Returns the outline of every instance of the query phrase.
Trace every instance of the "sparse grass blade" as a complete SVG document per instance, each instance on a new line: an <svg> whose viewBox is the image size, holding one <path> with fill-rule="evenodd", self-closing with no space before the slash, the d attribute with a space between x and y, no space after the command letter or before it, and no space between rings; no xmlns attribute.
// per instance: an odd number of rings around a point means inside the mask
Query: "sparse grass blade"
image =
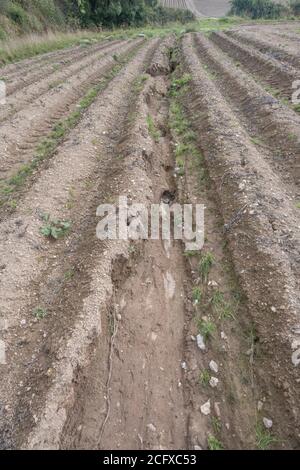
<svg viewBox="0 0 300 470"><path fill-rule="evenodd" d="M202 279L203 280L201 281L206 283L208 280L209 274L213 265L214 259L214 257L212 253L208 252L204 254L203 255L199 264L199 273Z"/></svg>

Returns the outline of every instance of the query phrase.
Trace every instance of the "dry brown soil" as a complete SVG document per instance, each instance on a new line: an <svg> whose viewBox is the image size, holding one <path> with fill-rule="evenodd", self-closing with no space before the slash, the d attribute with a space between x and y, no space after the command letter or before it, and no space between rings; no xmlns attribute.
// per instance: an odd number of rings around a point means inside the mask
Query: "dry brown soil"
<svg viewBox="0 0 300 470"><path fill-rule="evenodd" d="M291 100L293 80L300 79L300 26L295 22L283 25L251 25L205 36L194 32L180 37L124 40L71 48L2 67L0 75L7 83L7 104L0 107L0 377L0 447L4 449L203 449L221 447L228 449L264 448L295 449L300 447L299 404L300 331L299 306L300 243L299 228L300 115ZM183 242L176 240L99 241L96 236L98 205L117 202L120 194L149 207L154 203L197 203L205 205L205 242L202 251L185 254ZM44 215L71 222L69 233L55 241L41 234ZM43 159L33 159L60 122L66 123L80 109L75 125L67 126ZM196 343L205 325L213 327L202 351ZM206 279L201 264L210 253L214 257ZM94 99L82 110L82 101L94 89ZM211 371L211 360L219 367ZM177 131L184 121L185 131Z"/></svg>

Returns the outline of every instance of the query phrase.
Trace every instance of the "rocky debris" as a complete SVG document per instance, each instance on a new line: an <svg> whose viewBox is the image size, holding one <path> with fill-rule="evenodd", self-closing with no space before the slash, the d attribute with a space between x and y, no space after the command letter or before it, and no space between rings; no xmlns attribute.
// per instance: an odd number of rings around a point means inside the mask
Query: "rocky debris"
<svg viewBox="0 0 300 470"><path fill-rule="evenodd" d="M292 355L292 362L294 366L298 366L300 363L300 339L294 339L292 342L292 348L294 351Z"/></svg>
<svg viewBox="0 0 300 470"><path fill-rule="evenodd" d="M260 411L261 411L263 407L263 403L260 399L257 404L257 410Z"/></svg>
<svg viewBox="0 0 300 470"><path fill-rule="evenodd" d="M211 413L211 406L210 399L200 407L201 413L207 416L208 415Z"/></svg>
<svg viewBox="0 0 300 470"><path fill-rule="evenodd" d="M273 421L272 420L265 417L263 419L263 423L266 429L271 429L273 425Z"/></svg>
<svg viewBox="0 0 300 470"><path fill-rule="evenodd" d="M158 48L154 55L151 65L148 67L147 72L150 75L154 77L161 75L167 75L171 72L170 63L167 51L173 46L174 42L174 36L169 36L171 37L166 38Z"/></svg>
<svg viewBox="0 0 300 470"><path fill-rule="evenodd" d="M154 343L155 342L158 336L155 332L151 332L151 339Z"/></svg>
<svg viewBox="0 0 300 470"><path fill-rule="evenodd" d="M203 449L198 445L194 445L194 450L199 451Z"/></svg>
<svg viewBox="0 0 300 470"><path fill-rule="evenodd" d="M187 369L187 365L185 361L182 361L181 364L181 368L186 371Z"/></svg>
<svg viewBox="0 0 300 470"><path fill-rule="evenodd" d="M0 340L0 364L5 365L6 363L6 356L5 345L4 341Z"/></svg>
<svg viewBox="0 0 300 470"><path fill-rule="evenodd" d="M219 383L219 379L215 377L211 377L210 381L209 382L210 386L213 388L217 387L218 383Z"/></svg>
<svg viewBox="0 0 300 470"><path fill-rule="evenodd" d="M292 362L294 366L298 366L300 363L300 349L296 350L292 355Z"/></svg>
<svg viewBox="0 0 300 470"><path fill-rule="evenodd" d="M220 403L221 402L215 402L214 405L214 409L217 417L220 418L221 418Z"/></svg>
<svg viewBox="0 0 300 470"><path fill-rule="evenodd" d="M169 71L168 67L158 63L154 63L150 65L152 66L148 66L147 73L153 77L155 77L161 75L168 75Z"/></svg>
<svg viewBox="0 0 300 470"><path fill-rule="evenodd" d="M156 427L151 423L150 422L147 426L147 430L148 429L153 432L156 432Z"/></svg>
<svg viewBox="0 0 300 470"><path fill-rule="evenodd" d="M200 334L198 334L196 338L198 348L203 351L207 348L206 347L205 345L203 336Z"/></svg>
<svg viewBox="0 0 300 470"><path fill-rule="evenodd" d="M218 373L219 369L218 364L213 360L211 360L209 364L209 368L215 373Z"/></svg>

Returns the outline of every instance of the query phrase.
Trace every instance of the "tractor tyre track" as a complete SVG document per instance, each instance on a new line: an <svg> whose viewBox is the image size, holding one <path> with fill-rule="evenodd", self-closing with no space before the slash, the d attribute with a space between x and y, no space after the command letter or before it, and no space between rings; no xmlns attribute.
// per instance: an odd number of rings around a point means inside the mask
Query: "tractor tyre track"
<svg viewBox="0 0 300 470"><path fill-rule="evenodd" d="M248 308L258 333L262 354L256 362L255 372L265 396L272 396L272 400L268 401L268 409L278 423L278 431L283 441L293 448L299 446L297 417L299 411L297 373L293 362L295 346L299 340L298 306L299 254L299 243L297 223L294 213L281 187L281 182L275 174L271 176L269 172L270 168L264 162L235 117L224 99L204 70L194 49L192 37L188 35L183 38L183 56L185 68L192 74L190 110L210 174L218 195L223 218L226 222L224 229L229 241L229 247L232 254L236 273L247 298ZM285 395L285 417L279 411L283 390L287 391Z"/></svg>
<svg viewBox="0 0 300 470"><path fill-rule="evenodd" d="M75 366L77 353L86 353L86 347L100 325L92 312L83 318L80 309L87 308L94 295L105 294L106 288L99 285L96 289L89 287L93 269L89 270L86 265L98 258L96 254L101 247L101 242L95 243L95 215L96 207L101 201L102 174L111 164L106 155L112 142L122 130L122 116L125 117L131 95L130 87L147 66L159 40L153 39L139 51L133 60L125 67L122 75L113 79L101 97L93 103L76 129L72 132L53 158L50 166L41 172L38 179L29 190L13 217L2 224L3 242L1 248L1 258L6 264L1 280L0 289L4 288L3 306L9 317L6 334L7 354L10 362L14 355L18 357L13 366L8 368L9 381L3 382L2 398L6 397L8 413L5 420L2 446L15 446L17 442L21 443L28 429L34 425L35 415L34 409L42 413L43 403L40 399L52 383L54 391L59 389L60 401L68 398L61 390L62 382L56 384L49 371L55 359L66 357L63 348L73 348ZM73 266L72 259L77 267L77 272L82 273L82 289L77 299L80 304L78 316L74 313L70 316L61 313L57 316L64 292L64 273ZM54 245L44 240L39 233L41 222L40 215L47 212L59 218L71 217L73 230L67 241L59 241ZM53 332L42 339L39 325L33 321L32 307L40 302L49 306L49 332L54 327ZM36 340L15 344L13 339L15 334L28 338L19 314L27 316L28 336ZM20 384L17 379L23 377L22 384L27 384L26 388L39 390L40 394L18 396ZM72 385L71 369L61 365L66 374L61 380L71 380L68 387ZM18 287L18 296L11 297L9 292L13 285ZM14 227L27 227L20 238ZM74 203L69 205L72 187L74 191ZM41 421L40 427L55 425ZM101 284L102 275L92 281ZM51 441L54 435L50 432L46 440ZM48 413L53 406L53 402L46 409ZM59 421L62 415L54 412ZM61 265L56 259L66 260ZM83 257L80 261L80 245ZM90 290L91 296L84 300ZM19 245L14 246L16 237ZM89 252L94 248L94 256ZM9 312L18 314L12 317ZM81 328L87 329L85 334Z"/></svg>
<svg viewBox="0 0 300 470"><path fill-rule="evenodd" d="M299 196L300 166L300 117L295 113L270 95L248 75L235 66L232 61L228 59L203 36L197 35L196 39L197 49L204 65L209 67L208 71L213 73L213 80L227 101L233 112L243 124L251 137L253 142L258 145L262 158L266 159L270 166L269 172L277 173L286 185L287 199L291 199L291 207L296 213L295 202Z"/></svg>
<svg viewBox="0 0 300 470"><path fill-rule="evenodd" d="M69 55L63 60L47 62L44 66L35 67L27 72L23 70L19 71L13 76L8 76L1 74L7 85L7 97L39 81L47 76L50 77L57 72L58 70L63 68L64 70L75 62L76 62L85 66L84 59L89 58L99 52L108 48L112 45L120 43L122 41L113 41L115 42L100 44L86 48L80 51L74 51L74 53ZM55 80L59 81L55 74ZM89 61L85 64L88 65Z"/></svg>
<svg viewBox="0 0 300 470"><path fill-rule="evenodd" d="M298 52L298 47L294 47L289 50L288 48L279 47L274 45L274 39L267 39L264 34L265 33L255 35L250 33L246 30L247 31L237 30L233 30L231 31L227 31L226 34L247 45L253 46L268 57L274 58L280 61L284 64L290 65L296 69L300 69L300 58Z"/></svg>
<svg viewBox="0 0 300 470"><path fill-rule="evenodd" d="M283 65L280 61L270 57L266 57L263 53L256 51L253 47L249 47L221 32L214 32L210 37L215 44L240 64L241 64L246 71L256 77L262 83L273 88L276 93L279 91L281 97L291 100L292 83L299 78L299 72L292 66Z"/></svg>
<svg viewBox="0 0 300 470"><path fill-rule="evenodd" d="M70 62L67 66L57 70L53 70L53 73L47 73L47 71L42 71L41 75L38 78L36 83L30 83L22 89L12 93L8 96L6 106L2 111L0 116L0 120L4 122L6 120L12 117L16 113L32 103L33 101L37 100L49 91L57 89L62 85L75 74L86 73L89 66L93 66L97 65L97 60L103 57L116 49L121 42L116 41L116 44L112 43L100 48L99 52L95 51L92 55L85 53L83 58L77 62L76 58ZM20 83L19 78L16 82Z"/></svg>
<svg viewBox="0 0 300 470"><path fill-rule="evenodd" d="M2 176L6 179L14 175L21 166L26 164L32 160L38 144L50 131L53 128L54 124L78 109L78 102L90 88L98 84L113 67L116 63L115 59L108 53L101 61L73 76L67 82L57 89L48 91L43 97L38 99L21 111L16 114L12 120L3 124L0 129L1 155L1 170ZM141 41L112 46L111 52L118 51L120 60L140 45Z"/></svg>

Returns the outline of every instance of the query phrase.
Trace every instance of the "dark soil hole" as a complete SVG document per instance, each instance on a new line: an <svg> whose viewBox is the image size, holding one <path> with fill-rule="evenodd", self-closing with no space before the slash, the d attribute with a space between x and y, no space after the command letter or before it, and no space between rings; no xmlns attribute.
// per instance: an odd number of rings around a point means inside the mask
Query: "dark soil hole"
<svg viewBox="0 0 300 470"><path fill-rule="evenodd" d="M164 170L164 171L168 173L173 171L174 169L174 167L172 165L164 164L162 166Z"/></svg>
<svg viewBox="0 0 300 470"><path fill-rule="evenodd" d="M161 201L166 204L170 204L169 205L173 202L174 202L176 194L176 191L164 190L161 196Z"/></svg>

